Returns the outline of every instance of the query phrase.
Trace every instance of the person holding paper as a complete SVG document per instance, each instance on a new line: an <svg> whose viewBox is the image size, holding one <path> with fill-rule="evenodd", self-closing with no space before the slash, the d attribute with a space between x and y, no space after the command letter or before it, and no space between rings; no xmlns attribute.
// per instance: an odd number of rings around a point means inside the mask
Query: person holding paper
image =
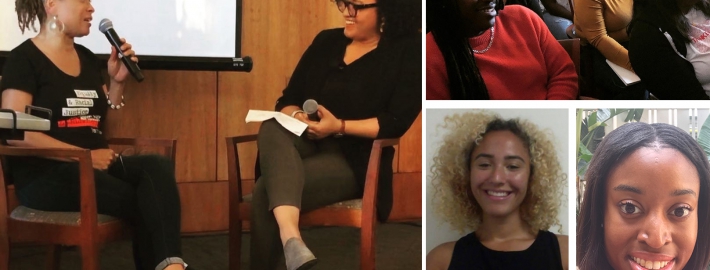
<svg viewBox="0 0 710 270"><path fill-rule="evenodd" d="M633 0L574 0L575 9L574 22L577 34L585 44L592 45L581 47L584 51L588 50L592 57L593 85L603 88L601 99L646 99L646 92L643 84L639 83L627 86L612 69L606 61L607 59L612 63L633 72L629 59L627 48L629 39L626 30L632 17L632 10Z"/></svg>
<svg viewBox="0 0 710 270"><path fill-rule="evenodd" d="M303 136L296 136L272 119L262 123L257 139L261 174L254 187L251 216L252 228L250 259L251 269L307 269L316 263L316 258L301 239L298 224L300 213L340 201L362 197L366 168L374 138L395 138L403 135L417 117L421 109L421 1L405 0L364 0L358 1L334 0L335 7L341 12L345 22L345 28L325 30L319 33L302 56L282 96L277 100L275 110L309 124ZM393 148L389 147L383 150L380 172L377 209L379 220L386 220L392 204L392 170ZM320 121L311 121L301 107L308 98L318 102L317 112Z"/></svg>
<svg viewBox="0 0 710 270"><path fill-rule="evenodd" d="M634 3L635 13L629 29L630 36L629 57L632 65L651 93L660 99L691 100L708 100L710 93L710 2L696 0L686 1L638 0Z"/></svg>
<svg viewBox="0 0 710 270"><path fill-rule="evenodd" d="M27 40L12 50L6 61L0 86L2 93L2 108L23 111L27 104L52 109L51 130L47 132L26 132L24 140L8 140L11 146L51 148L90 148L95 179L98 212L123 219L133 225L135 269L177 270L186 269L182 257L180 238L180 202L172 162L159 156L135 156L119 158L109 147L103 135L103 123L108 108L119 109L124 106L122 94L130 71L119 59L116 49L111 46L112 52L107 64L111 84L107 87L103 80L98 58L84 46L75 43L73 39L89 35L94 9L89 0L28 0L15 2L21 31L29 30L38 20L40 28L37 36ZM73 160L58 160L32 157L28 158L13 158L8 160L15 182L17 197L23 206L43 211L79 211L79 165ZM125 57L138 61L131 45L124 40L121 49Z"/></svg>
<svg viewBox="0 0 710 270"><path fill-rule="evenodd" d="M426 99L433 100L508 99L576 99L578 94L578 79L573 62L565 50L554 38L541 18L528 9L517 5L503 6L503 0L441 0L427 2L429 32L426 36Z"/></svg>

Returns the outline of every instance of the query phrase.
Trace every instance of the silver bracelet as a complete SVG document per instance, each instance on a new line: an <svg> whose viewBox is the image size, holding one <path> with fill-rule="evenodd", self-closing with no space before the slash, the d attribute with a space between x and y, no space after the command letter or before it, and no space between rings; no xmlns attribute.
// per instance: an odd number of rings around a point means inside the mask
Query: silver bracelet
<svg viewBox="0 0 710 270"><path fill-rule="evenodd" d="M111 109L116 109L116 110L121 108L125 106L124 102L124 98L122 94L121 99L121 103L118 105L112 104L112 103L108 94L107 95L107 102Z"/></svg>
<svg viewBox="0 0 710 270"><path fill-rule="evenodd" d="M295 118L295 115L298 113L306 113L302 110L296 110L292 112L291 115L292 118Z"/></svg>

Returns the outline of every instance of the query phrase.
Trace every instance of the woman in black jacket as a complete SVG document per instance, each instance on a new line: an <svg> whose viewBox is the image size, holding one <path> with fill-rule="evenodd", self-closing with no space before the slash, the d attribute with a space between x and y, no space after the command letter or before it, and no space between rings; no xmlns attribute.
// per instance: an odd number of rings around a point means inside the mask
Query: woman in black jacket
<svg viewBox="0 0 710 270"><path fill-rule="evenodd" d="M703 26L692 22L688 18L698 18L706 24L710 21L710 3L706 0L680 0L676 1L660 0L637 0L634 4L634 18L628 28L630 38L629 57L634 70L644 83L648 90L659 99L673 99L677 100L698 99L708 100L710 92L710 61L702 59L702 47L708 48L703 39L708 37L708 30L703 31ZM705 59L710 59L710 56L704 56Z"/></svg>

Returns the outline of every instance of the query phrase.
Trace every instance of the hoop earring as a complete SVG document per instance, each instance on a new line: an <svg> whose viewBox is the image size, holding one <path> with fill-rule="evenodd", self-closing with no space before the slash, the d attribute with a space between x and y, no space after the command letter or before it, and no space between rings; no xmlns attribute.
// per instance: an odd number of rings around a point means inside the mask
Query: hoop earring
<svg viewBox="0 0 710 270"><path fill-rule="evenodd" d="M62 21L58 20L57 16L53 15L48 21L47 26L49 32L54 33L63 33L65 28L65 27Z"/></svg>
<svg viewBox="0 0 710 270"><path fill-rule="evenodd" d="M384 32L385 19L383 18L380 20L382 21L380 25L379 32L382 33Z"/></svg>

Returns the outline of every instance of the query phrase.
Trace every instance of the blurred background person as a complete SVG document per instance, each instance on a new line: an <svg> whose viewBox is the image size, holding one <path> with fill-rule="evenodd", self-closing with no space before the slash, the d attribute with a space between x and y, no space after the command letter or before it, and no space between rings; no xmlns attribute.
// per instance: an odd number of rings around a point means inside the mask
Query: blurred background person
<svg viewBox="0 0 710 270"><path fill-rule="evenodd" d="M574 16L574 23L578 37L585 43L592 46L582 46L584 50L589 50L588 54L591 54L593 79L593 86L603 88L600 99L646 99L646 92L642 83L626 86L605 60L607 60L629 71L633 71L629 58L627 49L629 40L626 29L632 19L633 0L574 0L575 11Z"/></svg>
<svg viewBox="0 0 710 270"><path fill-rule="evenodd" d="M682 0L674 1L652 0L635 0L634 5L634 17L628 30L630 38L629 47L629 58L634 69L651 93L659 99L684 100L708 100L710 93L710 3L706 0Z"/></svg>

